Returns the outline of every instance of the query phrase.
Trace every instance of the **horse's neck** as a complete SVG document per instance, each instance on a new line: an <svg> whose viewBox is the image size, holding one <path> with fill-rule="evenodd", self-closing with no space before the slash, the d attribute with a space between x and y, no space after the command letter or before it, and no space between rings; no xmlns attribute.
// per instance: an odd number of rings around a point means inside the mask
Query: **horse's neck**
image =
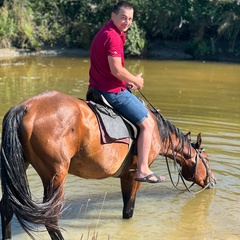
<svg viewBox="0 0 240 240"><path fill-rule="evenodd" d="M176 127L169 121L164 118L159 112L155 111L153 111L153 113L156 119L160 141L160 155L168 157L172 159L177 159L180 165L180 163L189 159L192 159L196 153L194 149L192 148L188 135L185 135Z"/></svg>
<svg viewBox="0 0 240 240"><path fill-rule="evenodd" d="M183 145L179 138L174 135L171 135L168 139L167 138L163 144L162 152L160 153L161 155L172 159L177 161L180 165L184 164L186 160L190 159L194 159L194 158L196 154L195 150L191 146L188 142L184 141Z"/></svg>

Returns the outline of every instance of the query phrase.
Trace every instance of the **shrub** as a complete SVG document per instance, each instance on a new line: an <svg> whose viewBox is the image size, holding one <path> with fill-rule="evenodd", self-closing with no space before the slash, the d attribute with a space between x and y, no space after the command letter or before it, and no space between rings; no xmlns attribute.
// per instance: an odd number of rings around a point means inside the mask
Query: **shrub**
<svg viewBox="0 0 240 240"><path fill-rule="evenodd" d="M11 43L10 39L16 37L17 27L15 23L14 24L14 19L10 16L9 11L4 7L3 6L0 10L0 47L4 48L8 48L11 47Z"/></svg>
<svg viewBox="0 0 240 240"><path fill-rule="evenodd" d="M133 22L131 27L130 28L127 33L127 41L125 47L125 52L126 56L132 57L136 57L143 56L144 54L145 47L146 45L145 32L138 27L136 23L137 22Z"/></svg>

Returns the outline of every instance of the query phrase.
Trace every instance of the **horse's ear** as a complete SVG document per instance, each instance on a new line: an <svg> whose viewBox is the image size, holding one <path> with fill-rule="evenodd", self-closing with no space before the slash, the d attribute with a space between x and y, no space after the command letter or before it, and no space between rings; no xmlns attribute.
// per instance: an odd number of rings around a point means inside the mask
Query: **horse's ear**
<svg viewBox="0 0 240 240"><path fill-rule="evenodd" d="M189 133L185 134L185 138L191 141L191 132L187 132Z"/></svg>
<svg viewBox="0 0 240 240"><path fill-rule="evenodd" d="M202 141L201 134L200 132L197 136L196 149L198 149L199 150L201 146Z"/></svg>

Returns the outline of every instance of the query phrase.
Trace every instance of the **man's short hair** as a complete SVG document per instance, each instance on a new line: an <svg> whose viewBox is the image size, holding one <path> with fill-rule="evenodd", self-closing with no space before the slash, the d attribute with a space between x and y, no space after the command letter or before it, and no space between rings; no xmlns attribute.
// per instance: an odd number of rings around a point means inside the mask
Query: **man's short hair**
<svg viewBox="0 0 240 240"><path fill-rule="evenodd" d="M112 12L115 12L113 13L118 14L120 9L120 8L124 7L123 8L133 9L133 8L132 4L126 1L120 1L114 5Z"/></svg>

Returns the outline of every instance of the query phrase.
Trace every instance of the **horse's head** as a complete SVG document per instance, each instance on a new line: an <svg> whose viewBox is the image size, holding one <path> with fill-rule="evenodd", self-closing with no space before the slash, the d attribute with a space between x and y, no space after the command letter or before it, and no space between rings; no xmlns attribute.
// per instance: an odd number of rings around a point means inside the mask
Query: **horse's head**
<svg viewBox="0 0 240 240"><path fill-rule="evenodd" d="M188 160L186 161L186 165L182 166L182 174L185 179L193 182L204 188L211 188L215 186L216 182L216 180L210 166L207 153L205 151L201 146L202 141L200 132L197 137L197 142L195 143L191 143L192 151L191 155L193 156L190 161ZM190 139L190 133L189 133L185 136ZM194 152L195 154L192 153Z"/></svg>

